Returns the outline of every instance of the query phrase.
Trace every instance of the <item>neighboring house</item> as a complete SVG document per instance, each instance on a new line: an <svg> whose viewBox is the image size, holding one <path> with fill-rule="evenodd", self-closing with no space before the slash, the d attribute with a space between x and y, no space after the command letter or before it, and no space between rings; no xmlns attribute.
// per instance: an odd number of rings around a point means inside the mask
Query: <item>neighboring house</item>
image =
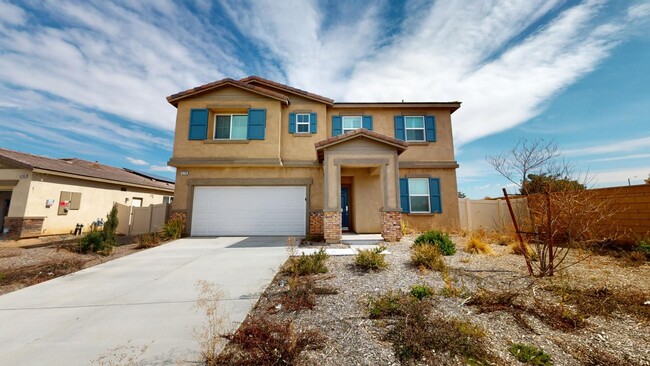
<svg viewBox="0 0 650 366"><path fill-rule="evenodd" d="M174 189L173 181L129 170L112 167L93 162L77 159L55 159L0 148L0 227L4 228L8 238L22 238L48 235L73 233L77 224L84 224L84 231L90 230L91 224L99 219L105 219L114 202L136 206L146 206L171 201Z"/></svg>
<svg viewBox="0 0 650 366"><path fill-rule="evenodd" d="M186 213L188 233L195 236L244 235L323 235L328 242L339 242L342 230L360 233L381 233L386 240L398 240L402 235L401 222L414 229L457 226L459 222L456 174L451 122L451 114L460 107L460 102L382 102L344 103L255 76L239 80L224 79L169 96L166 100L178 109L173 154L168 164L177 168L176 188L173 211Z"/></svg>

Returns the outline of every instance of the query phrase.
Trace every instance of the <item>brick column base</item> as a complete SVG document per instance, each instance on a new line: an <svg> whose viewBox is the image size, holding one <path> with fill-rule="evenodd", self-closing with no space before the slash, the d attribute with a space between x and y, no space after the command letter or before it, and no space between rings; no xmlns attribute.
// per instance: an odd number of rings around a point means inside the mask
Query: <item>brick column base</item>
<svg viewBox="0 0 650 366"><path fill-rule="evenodd" d="M382 212L382 236L385 241L390 242L398 241L402 238L401 219L401 211L389 211L387 212Z"/></svg>
<svg viewBox="0 0 650 366"><path fill-rule="evenodd" d="M312 236L324 236L324 220L322 210L317 212L309 212L309 234Z"/></svg>
<svg viewBox="0 0 650 366"><path fill-rule="evenodd" d="M4 226L8 228L7 238L14 240L33 237L37 237L41 235L44 218L40 217L6 217L4 221Z"/></svg>
<svg viewBox="0 0 650 366"><path fill-rule="evenodd" d="M342 235L341 220L341 212L332 211L328 211L323 213L324 238L327 243L339 243L341 239Z"/></svg>

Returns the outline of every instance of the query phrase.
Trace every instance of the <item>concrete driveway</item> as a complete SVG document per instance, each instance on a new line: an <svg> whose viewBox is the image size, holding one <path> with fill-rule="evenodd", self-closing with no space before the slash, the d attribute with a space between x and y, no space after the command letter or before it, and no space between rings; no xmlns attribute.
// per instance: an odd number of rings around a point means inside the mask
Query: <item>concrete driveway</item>
<svg viewBox="0 0 650 366"><path fill-rule="evenodd" d="M194 329L204 323L204 315L194 307L197 296L196 283L199 279L217 283L226 295L223 303L234 328L242 321L262 291L288 256L285 237L245 238L222 237L218 238L189 238L179 240L11 293L0 296L0 365L89 365L112 349L119 348L118 353L139 354L142 346L151 345L141 357L148 364L174 364L179 360L197 360L197 344L193 337Z"/></svg>

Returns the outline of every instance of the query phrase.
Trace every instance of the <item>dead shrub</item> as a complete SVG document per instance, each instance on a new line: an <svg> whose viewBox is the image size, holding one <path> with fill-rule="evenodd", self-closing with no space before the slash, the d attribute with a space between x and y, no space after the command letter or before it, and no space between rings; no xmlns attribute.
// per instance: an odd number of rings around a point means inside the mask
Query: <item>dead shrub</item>
<svg viewBox="0 0 650 366"><path fill-rule="evenodd" d="M510 248L510 252L513 254L518 255L524 255L524 253L522 249L521 244L517 242L512 242L507 246ZM528 257L531 261L535 261L539 260L537 253L533 250L529 244L525 243L524 246L526 250Z"/></svg>
<svg viewBox="0 0 650 366"><path fill-rule="evenodd" d="M527 314L535 317L550 327L557 330L570 331L584 327L586 325L582 316L562 304L558 305L553 305L538 299L534 299L534 305L529 305L518 301L518 294L506 291L496 292L481 290L465 303L470 306L476 306L481 313L488 313L498 311L503 311L512 315L515 320L523 329L530 330L530 326L522 315Z"/></svg>
<svg viewBox="0 0 650 366"><path fill-rule="evenodd" d="M204 312L206 317L205 322L201 327L194 329L194 337L199 345L201 358L205 365L210 366L219 365L218 360L218 356L221 349L225 342L222 336L226 326L227 316L220 307L220 302L223 298L223 294L217 285L206 281L197 281L196 286L199 294L195 307Z"/></svg>
<svg viewBox="0 0 650 366"><path fill-rule="evenodd" d="M547 286L546 289L561 297L562 301L575 307L579 313L587 317L592 316L613 317L618 312L632 315L641 320L646 321L650 321L650 306L644 304L647 299L647 295L642 292L631 289L621 290L613 290L606 287L588 288L579 289L566 286L556 286Z"/></svg>
<svg viewBox="0 0 650 366"><path fill-rule="evenodd" d="M138 243L135 249L145 249L155 247L159 245L162 241L158 233L148 233L142 234L137 236L137 241Z"/></svg>
<svg viewBox="0 0 650 366"><path fill-rule="evenodd" d="M437 271L442 271L446 269L446 266L439 248L433 245L421 245L419 246L413 246L412 249L411 260L414 265L419 268L424 268Z"/></svg>
<svg viewBox="0 0 650 366"><path fill-rule="evenodd" d="M248 318L235 333L223 336L230 342L224 351L213 365L255 366L296 365L301 352L305 350L322 348L327 338L313 330L304 330L296 329L292 321L275 321L264 318Z"/></svg>
<svg viewBox="0 0 650 366"><path fill-rule="evenodd" d="M628 360L623 360L612 354L598 347L586 347L579 344L568 344L564 342L556 342L564 351L570 354L579 361L581 366L627 366L633 364Z"/></svg>
<svg viewBox="0 0 650 366"><path fill-rule="evenodd" d="M280 302L283 308L289 311L297 311L305 309L313 309L316 303L316 296L314 290L314 282L312 278L290 277L287 282L287 290L281 295Z"/></svg>
<svg viewBox="0 0 650 366"><path fill-rule="evenodd" d="M486 254L490 255L494 254L493 249L484 241L480 237L476 236L469 237L466 247L466 252L473 254Z"/></svg>

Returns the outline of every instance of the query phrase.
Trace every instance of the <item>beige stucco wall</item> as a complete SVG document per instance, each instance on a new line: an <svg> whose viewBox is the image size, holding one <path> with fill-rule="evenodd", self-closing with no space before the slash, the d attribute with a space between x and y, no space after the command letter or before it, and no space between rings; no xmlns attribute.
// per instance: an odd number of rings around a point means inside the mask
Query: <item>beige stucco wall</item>
<svg viewBox="0 0 650 366"><path fill-rule="evenodd" d="M338 108L334 107L328 110L327 119L327 137L331 136L332 132L332 116L336 115L349 116L355 116L372 115L373 119L373 131L391 137L395 137L394 126L394 116L399 115L431 115L435 116L436 126L436 142L423 142L411 143L407 151L400 155L400 162L413 161L443 161L447 160L452 161L455 159L454 155L450 109L443 108L404 109L392 108L360 108L356 109L344 108Z"/></svg>
<svg viewBox="0 0 650 366"><path fill-rule="evenodd" d="M25 217L45 217L42 234L47 235L69 233L73 231L77 223L84 224L84 232L90 228L90 224L98 218L105 218L115 201L124 205L127 197L129 206L134 197L142 198L144 206L162 203L164 196L171 196L172 192L165 192L156 190L98 182L47 174L35 173L30 186ZM80 210L69 210L67 215L57 215L61 191L81 192ZM46 204L47 199L52 199L56 202L47 209ZM128 191L121 191L121 187L125 187Z"/></svg>
<svg viewBox="0 0 650 366"><path fill-rule="evenodd" d="M173 154L173 158L208 158L231 159L271 158L279 158L279 127L282 114L281 109L281 102L233 87L227 87L181 101L178 106ZM266 109L266 125L265 140L223 141L214 140L214 116L218 114L247 113L249 108L259 108ZM188 140L190 113L192 108L209 108L210 112L208 122L208 141Z"/></svg>
<svg viewBox="0 0 650 366"><path fill-rule="evenodd" d="M457 185L455 169L400 169L399 178L418 177L440 178L440 182L442 206L442 213L430 214L404 214L403 219L410 228L421 231L428 230L434 228L444 228L449 229L458 227L460 223L459 211L457 193Z"/></svg>
<svg viewBox="0 0 650 366"><path fill-rule="evenodd" d="M13 169L6 166L0 168L0 180L11 181L19 181L15 186L9 185L0 186L0 191L12 191L10 209L7 217L24 217L27 206L27 197L29 193L30 185L32 178L32 174L31 170L23 169Z"/></svg>

